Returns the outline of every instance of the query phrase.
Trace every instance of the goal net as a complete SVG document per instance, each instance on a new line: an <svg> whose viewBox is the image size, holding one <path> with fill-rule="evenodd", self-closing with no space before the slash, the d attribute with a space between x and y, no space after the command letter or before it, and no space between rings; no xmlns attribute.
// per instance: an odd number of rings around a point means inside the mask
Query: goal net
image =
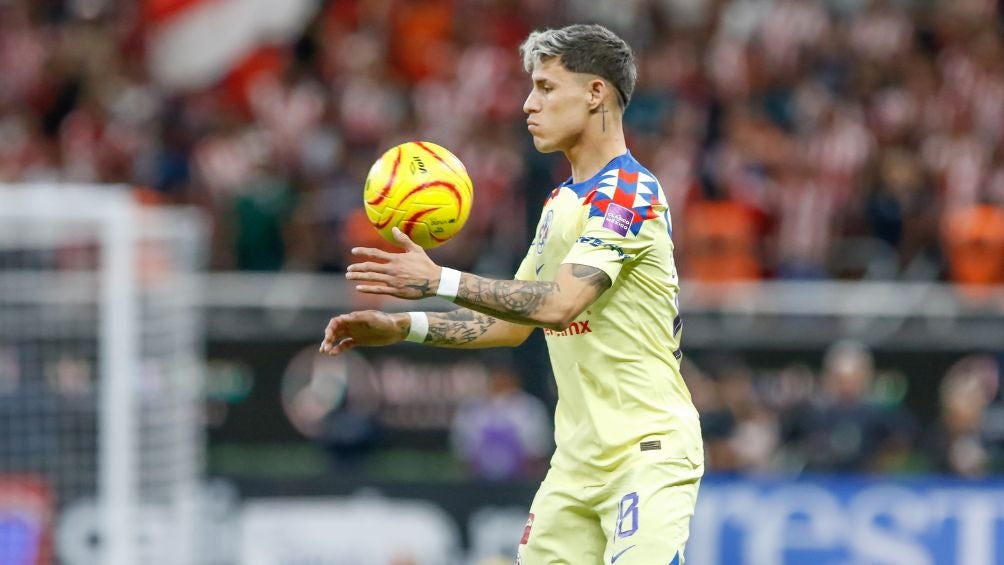
<svg viewBox="0 0 1004 565"><path fill-rule="evenodd" d="M204 465L204 441L201 420L203 337L199 313L199 268L203 262L204 229L198 214L190 210L142 206L123 187L101 186L0 185L0 563L7 565L77 564L112 565L184 565L197 562L197 494Z"/></svg>

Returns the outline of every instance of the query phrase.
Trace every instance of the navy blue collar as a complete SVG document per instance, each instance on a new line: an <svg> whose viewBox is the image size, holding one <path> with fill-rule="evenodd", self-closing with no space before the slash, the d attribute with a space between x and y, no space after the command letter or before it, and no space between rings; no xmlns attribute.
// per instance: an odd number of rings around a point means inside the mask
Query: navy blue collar
<svg viewBox="0 0 1004 565"><path fill-rule="evenodd" d="M619 168L623 168L623 163L634 161L629 149L625 153L614 158L609 162L598 172L588 179L574 184L570 176L565 182L560 185L561 188L568 188L575 192L579 198L585 197L599 182L602 176L611 170Z"/></svg>

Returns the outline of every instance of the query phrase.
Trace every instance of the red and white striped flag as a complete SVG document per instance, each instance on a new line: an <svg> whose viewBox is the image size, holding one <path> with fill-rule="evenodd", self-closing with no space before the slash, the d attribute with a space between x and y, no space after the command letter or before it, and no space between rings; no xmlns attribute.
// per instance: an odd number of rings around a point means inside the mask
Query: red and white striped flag
<svg viewBox="0 0 1004 565"><path fill-rule="evenodd" d="M146 12L149 68L155 81L166 88L185 90L214 85L264 48L287 43L301 32L320 7L320 0L146 0Z"/></svg>

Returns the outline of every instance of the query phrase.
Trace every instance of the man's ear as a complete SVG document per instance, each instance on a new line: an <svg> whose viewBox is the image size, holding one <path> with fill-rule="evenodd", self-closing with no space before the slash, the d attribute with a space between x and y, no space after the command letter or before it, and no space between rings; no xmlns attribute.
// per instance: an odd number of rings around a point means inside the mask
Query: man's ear
<svg viewBox="0 0 1004 565"><path fill-rule="evenodd" d="M591 112L598 111L600 107L604 102L609 91L609 87L605 81L598 78L596 78L589 81L588 85L589 103L589 108Z"/></svg>

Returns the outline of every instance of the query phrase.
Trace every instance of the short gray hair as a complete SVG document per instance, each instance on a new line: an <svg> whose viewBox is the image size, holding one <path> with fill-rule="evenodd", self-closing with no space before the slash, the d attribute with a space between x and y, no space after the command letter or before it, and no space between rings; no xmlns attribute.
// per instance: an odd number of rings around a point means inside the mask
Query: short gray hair
<svg viewBox="0 0 1004 565"><path fill-rule="evenodd" d="M530 72L546 58L557 57L565 68L572 72L594 74L610 82L617 91L621 108L627 108L637 80L637 71L632 50L627 43L607 28L597 24L577 24L558 29L550 29L532 32L520 47L525 71Z"/></svg>

